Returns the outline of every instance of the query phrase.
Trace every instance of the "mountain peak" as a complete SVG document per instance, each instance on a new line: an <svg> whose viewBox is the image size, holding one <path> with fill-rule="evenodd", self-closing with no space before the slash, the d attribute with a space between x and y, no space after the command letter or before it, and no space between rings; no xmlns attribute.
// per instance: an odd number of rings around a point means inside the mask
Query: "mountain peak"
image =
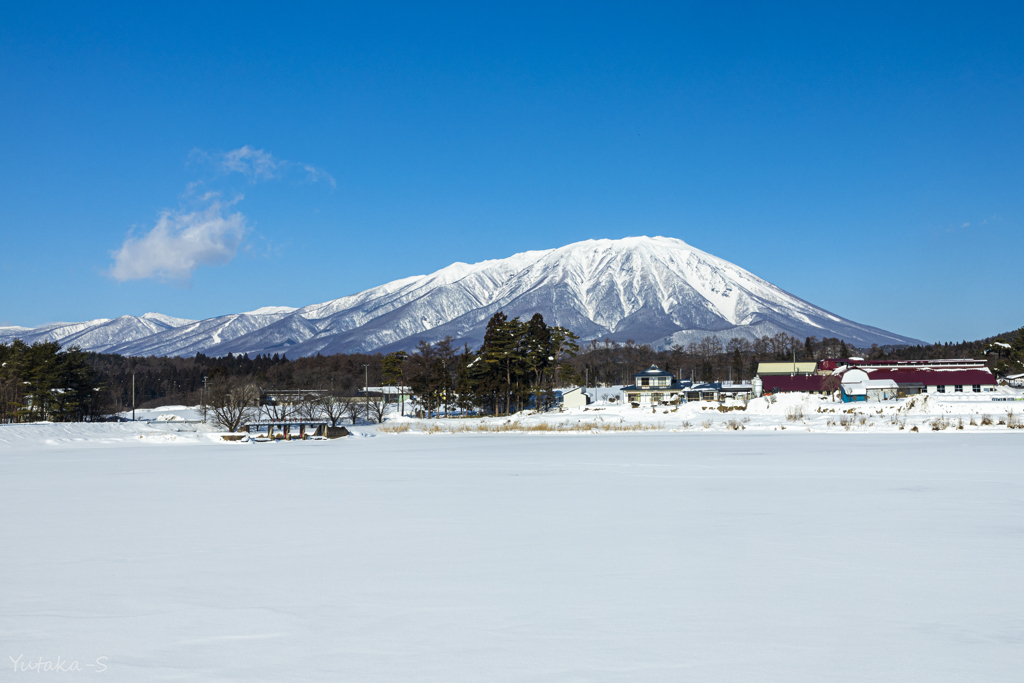
<svg viewBox="0 0 1024 683"><path fill-rule="evenodd" d="M244 315L275 315L291 313L299 309L294 307L282 306L265 306L254 310L245 312Z"/></svg>
<svg viewBox="0 0 1024 683"><path fill-rule="evenodd" d="M521 252L508 257L471 264L456 262L433 273L400 279L345 297L300 308L269 306L245 313L195 322L150 313L142 317L49 326L27 332L0 328L0 342L13 335L25 338L37 333L74 341L84 348L135 355L175 355L286 352L289 357L344 352L383 352L414 348L420 340L431 342L450 336L459 344L480 345L488 319L499 311L524 318L540 312L548 324L565 326L586 339L632 340L664 349L708 336L754 338L783 332L795 336L837 337L855 345L919 343L913 339L850 321L813 305L735 265L671 237L634 236L618 239L590 239L551 249Z"/></svg>

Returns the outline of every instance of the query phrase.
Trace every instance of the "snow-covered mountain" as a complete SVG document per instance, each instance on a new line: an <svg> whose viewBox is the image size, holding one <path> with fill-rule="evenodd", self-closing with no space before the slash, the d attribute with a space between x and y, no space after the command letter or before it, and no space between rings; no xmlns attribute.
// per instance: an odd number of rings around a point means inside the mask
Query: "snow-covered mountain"
<svg viewBox="0 0 1024 683"><path fill-rule="evenodd" d="M573 329L583 339L633 340L663 348L715 334L724 339L736 336L750 338L784 332L797 336L837 337L856 345L921 343L914 339L850 321L815 306L726 261L669 237L635 237L616 240L589 240L550 250L525 252L508 258L472 264L456 263L434 273L402 279L357 294L302 308L272 307L199 321L181 320L155 314L35 328L0 328L0 342L16 337L27 340L54 339L88 349L132 355L190 356L198 352L217 356L229 353L286 353L291 357L344 352L412 349L420 340L435 341L450 335L460 344L480 345L487 320L498 310L512 317L542 313L547 322Z"/></svg>
<svg viewBox="0 0 1024 683"><path fill-rule="evenodd" d="M144 339L164 331L175 329L195 321L154 313L147 313L142 316L125 315L114 319L99 319L78 323L54 323L35 328L0 327L0 344L17 338L29 343L41 341L58 341L64 346L77 345L84 349L101 352L108 352L116 346Z"/></svg>

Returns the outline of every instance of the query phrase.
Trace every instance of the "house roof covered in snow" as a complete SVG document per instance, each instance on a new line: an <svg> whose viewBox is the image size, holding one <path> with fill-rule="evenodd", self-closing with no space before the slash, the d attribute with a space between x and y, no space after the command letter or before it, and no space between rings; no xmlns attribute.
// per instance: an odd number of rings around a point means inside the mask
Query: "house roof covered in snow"
<svg viewBox="0 0 1024 683"><path fill-rule="evenodd" d="M891 368L968 368L985 367L986 361L968 358L956 359L901 360L866 360L858 358L846 358L844 359L824 359L818 362L818 369L823 370L833 370L846 366L862 367L866 369L871 367L880 368L886 367Z"/></svg>
<svg viewBox="0 0 1024 683"><path fill-rule="evenodd" d="M655 365L651 365L648 369L634 375L635 378L648 377L658 377L662 376L673 377L672 373L662 370Z"/></svg>
<svg viewBox="0 0 1024 683"><path fill-rule="evenodd" d="M870 380L892 380L900 384L911 384L916 383L928 386L947 385L995 385L995 376L986 368L916 369L912 368L898 369L872 369L863 367L859 369L866 371Z"/></svg>

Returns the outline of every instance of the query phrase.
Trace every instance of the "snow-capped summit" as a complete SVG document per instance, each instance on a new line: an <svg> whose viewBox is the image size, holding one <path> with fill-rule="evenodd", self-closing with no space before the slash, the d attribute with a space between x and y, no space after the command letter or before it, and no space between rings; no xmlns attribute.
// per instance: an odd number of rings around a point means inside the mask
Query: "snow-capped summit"
<svg viewBox="0 0 1024 683"><path fill-rule="evenodd" d="M246 312L245 315L266 315L285 314L293 312L298 309L294 307L282 306L265 306L255 310Z"/></svg>
<svg viewBox="0 0 1024 683"><path fill-rule="evenodd" d="M837 337L855 345L920 343L913 339L844 319L788 293L736 265L695 248L678 239L663 237L631 237L617 240L588 240L549 250L523 252L506 258L473 264L455 263L434 273L400 279L353 295L297 309L277 305L197 322L163 317L166 327L146 335L126 334L119 343L104 342L102 350L133 355L174 355L285 352L291 357L344 352L410 349L420 340L433 341L449 336L472 346L480 344L487 321L497 310L511 316L530 316L539 311L548 323L567 327L586 339L633 340L663 348L714 334L725 339L734 336L750 338L784 332L797 336ZM74 342L89 349L81 327ZM109 328L114 321L92 321ZM12 332L0 330L0 340Z"/></svg>

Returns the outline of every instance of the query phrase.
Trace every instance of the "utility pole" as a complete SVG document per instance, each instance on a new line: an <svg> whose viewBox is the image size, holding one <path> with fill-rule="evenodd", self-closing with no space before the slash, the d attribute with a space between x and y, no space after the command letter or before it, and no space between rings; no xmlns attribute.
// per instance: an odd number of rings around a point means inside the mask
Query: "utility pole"
<svg viewBox="0 0 1024 683"><path fill-rule="evenodd" d="M201 395L201 401L203 408L203 420L205 424L207 417L207 406L205 400L205 395L207 383L207 376L204 375L202 379L203 379L203 383Z"/></svg>
<svg viewBox="0 0 1024 683"><path fill-rule="evenodd" d="M368 364L364 364L364 387L365 407L365 411L367 422L369 422L369 408L368 385Z"/></svg>
<svg viewBox="0 0 1024 683"><path fill-rule="evenodd" d="M135 397L135 373L133 370L132 377L132 421L134 422L136 418L135 413L136 400Z"/></svg>

